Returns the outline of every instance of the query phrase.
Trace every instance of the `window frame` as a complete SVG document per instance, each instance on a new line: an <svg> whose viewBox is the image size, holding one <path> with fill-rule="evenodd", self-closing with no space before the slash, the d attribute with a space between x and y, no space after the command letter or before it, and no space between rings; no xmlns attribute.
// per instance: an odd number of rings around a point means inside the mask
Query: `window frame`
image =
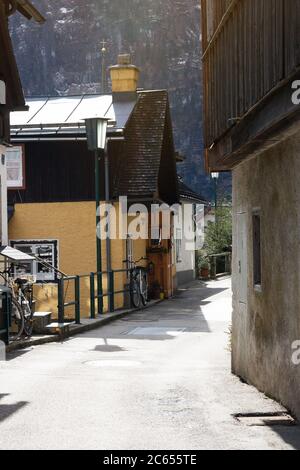
<svg viewBox="0 0 300 470"><path fill-rule="evenodd" d="M175 247L176 263L177 264L179 264L183 262L183 236L182 229L178 229L177 227L176 232Z"/></svg>
<svg viewBox="0 0 300 470"><path fill-rule="evenodd" d="M258 292L262 292L263 281L262 268L262 241L261 237L262 231L262 224L261 209L257 208L252 210L252 236L253 240L252 247L253 274L253 281L254 289Z"/></svg>
<svg viewBox="0 0 300 470"><path fill-rule="evenodd" d="M18 190L22 191L26 189L26 168L25 145L23 144L14 144L14 145L6 150L7 183L7 187L8 191L14 191ZM21 180L17 180L13 181L8 178L9 162L9 154L13 152L16 152L18 150L19 152L19 162L20 168Z"/></svg>
<svg viewBox="0 0 300 470"><path fill-rule="evenodd" d="M53 266L57 269L59 269L59 241L55 239L48 239L32 240L23 239L19 240L11 240L10 245L14 248L18 249L22 252L22 247L34 247L35 249L32 253L37 256L37 248L43 246L47 246L52 245L52 252ZM53 284L58 282L58 273L55 271L53 271L53 275L47 279L47 274L43 275L38 269L39 262L37 261L30 262L31 266L31 274L37 277L36 284ZM20 263L25 265L27 263Z"/></svg>

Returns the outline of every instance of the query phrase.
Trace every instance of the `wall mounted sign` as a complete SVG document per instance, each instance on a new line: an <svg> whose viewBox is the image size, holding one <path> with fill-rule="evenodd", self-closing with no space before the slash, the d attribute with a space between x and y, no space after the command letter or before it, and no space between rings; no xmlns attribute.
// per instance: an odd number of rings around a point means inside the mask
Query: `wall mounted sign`
<svg viewBox="0 0 300 470"><path fill-rule="evenodd" d="M11 246L16 249L24 253L30 257L32 256L35 258L33 262L22 262L22 265L15 267L15 277L19 277L33 275L36 279L38 283L49 283L57 281L57 276L56 269L58 269L58 240L20 240L18 241L11 241Z"/></svg>
<svg viewBox="0 0 300 470"><path fill-rule="evenodd" d="M7 166L7 186L9 190L25 190L25 149L23 145L19 145L12 147L8 148L6 152Z"/></svg>

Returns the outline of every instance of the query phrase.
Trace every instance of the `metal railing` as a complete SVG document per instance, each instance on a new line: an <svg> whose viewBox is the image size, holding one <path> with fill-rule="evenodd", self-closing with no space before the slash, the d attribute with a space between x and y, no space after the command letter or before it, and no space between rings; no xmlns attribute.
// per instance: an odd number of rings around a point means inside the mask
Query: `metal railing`
<svg viewBox="0 0 300 470"><path fill-rule="evenodd" d="M73 306L75 310L75 324L81 325L81 286L83 280L89 280L90 317L92 319L96 319L96 303L97 301L98 313L100 315L104 314L104 307L103 302L104 298L108 298L108 312L112 314L115 310L115 295L129 293L131 289L127 288L115 291L115 276L118 274L128 274L132 272L132 269L120 269L107 272L101 272L91 273L88 275L62 276L58 281L58 323L62 324L65 323L65 310ZM71 295L64 290L67 282L69 291L69 282L74 282L74 293L70 300L66 302L66 298ZM102 283L103 276L107 276L107 290L104 294ZM96 278L97 280L97 287L96 284Z"/></svg>

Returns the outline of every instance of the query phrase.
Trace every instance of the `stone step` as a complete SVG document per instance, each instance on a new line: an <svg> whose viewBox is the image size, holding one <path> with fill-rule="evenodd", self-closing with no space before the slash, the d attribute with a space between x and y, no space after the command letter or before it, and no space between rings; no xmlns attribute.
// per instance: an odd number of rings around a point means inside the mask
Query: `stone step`
<svg viewBox="0 0 300 470"><path fill-rule="evenodd" d="M69 335L70 327L73 323L61 323L53 322L55 323L50 323L46 328L48 334L52 335L56 335L58 334L61 336L67 336Z"/></svg>
<svg viewBox="0 0 300 470"><path fill-rule="evenodd" d="M48 332L47 327L51 322L51 318L52 312L35 312L33 316L33 332L36 334L44 334Z"/></svg>

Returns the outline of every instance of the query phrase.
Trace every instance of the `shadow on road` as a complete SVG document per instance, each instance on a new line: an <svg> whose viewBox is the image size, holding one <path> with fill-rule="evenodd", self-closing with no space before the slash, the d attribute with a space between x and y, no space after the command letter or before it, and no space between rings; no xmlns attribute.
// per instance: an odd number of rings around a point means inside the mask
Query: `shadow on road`
<svg viewBox="0 0 300 470"><path fill-rule="evenodd" d="M276 426L272 427L272 430L278 434L283 440L286 443L296 450L300 450L300 425L295 425L297 426Z"/></svg>
<svg viewBox="0 0 300 470"><path fill-rule="evenodd" d="M2 422L7 419L11 416L16 413L23 408L28 405L28 402L20 402L10 405L6 405L0 404L0 422ZM10 395L8 394L0 394L0 400Z"/></svg>
<svg viewBox="0 0 300 470"><path fill-rule="evenodd" d="M121 352L125 352L126 350L125 348L115 345L103 344L105 345L97 345L93 350L93 351L100 352L108 353ZM106 339L105 340L107 343Z"/></svg>
<svg viewBox="0 0 300 470"><path fill-rule="evenodd" d="M12 361L29 353L32 351L32 348L28 348L26 349L22 349L10 352L6 354L6 361Z"/></svg>
<svg viewBox="0 0 300 470"><path fill-rule="evenodd" d="M159 341L174 340L181 334L186 332L203 333L212 333L209 325L203 313L202 308L213 302L216 296L229 289L225 287L219 287L213 288L204 286L201 282L196 281L190 285L179 290L175 297L146 310L132 313L123 319L116 322L110 328L110 332L107 336L103 334L104 341L116 339L129 339ZM98 351L105 352L116 352L120 349L110 349L115 347L105 345L99 347ZM99 330L85 333L85 336L92 338L99 338Z"/></svg>

